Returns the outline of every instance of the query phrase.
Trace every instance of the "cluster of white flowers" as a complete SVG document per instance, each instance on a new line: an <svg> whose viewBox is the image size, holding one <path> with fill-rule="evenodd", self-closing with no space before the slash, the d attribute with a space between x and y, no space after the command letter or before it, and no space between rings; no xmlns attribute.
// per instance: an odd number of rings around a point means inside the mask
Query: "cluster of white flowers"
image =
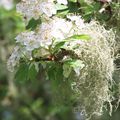
<svg viewBox="0 0 120 120"><path fill-rule="evenodd" d="M69 21L65 21L67 20L60 18L56 18L56 17L48 22L43 22L39 27L38 29L37 27L37 31L26 31L19 34L16 38L16 42L21 44L22 45L26 47L26 50L30 51L36 49L34 48L39 48L41 46L49 45L51 44L53 40L62 40L74 34L73 27L73 23Z"/></svg>
<svg viewBox="0 0 120 120"><path fill-rule="evenodd" d="M17 45L14 49L13 52L8 60L7 65L9 71L14 72L15 68L19 67L20 59L23 58L28 60L32 59L32 51L29 51L27 50L23 47Z"/></svg>
<svg viewBox="0 0 120 120"><path fill-rule="evenodd" d="M41 17L39 16L45 15L47 17L51 17L51 16L56 14L57 12L56 5L55 7L55 2L59 3L57 4L62 4L67 5L67 0L56 0L58 1L50 0L23 0L19 3L18 3L16 8L19 13L23 14L24 18L27 24L28 22L31 18L37 19Z"/></svg>
<svg viewBox="0 0 120 120"><path fill-rule="evenodd" d="M21 44L21 45L25 46L25 47L27 51L31 51L35 49L35 48L39 48L40 46L40 41L38 40L36 35L35 32L31 31L29 32L23 32L19 34L16 38L17 41L16 42Z"/></svg>
<svg viewBox="0 0 120 120"><path fill-rule="evenodd" d="M50 45L51 45L53 41L58 41L63 40L75 34L77 34L78 30L83 28L85 25L84 21L82 20L80 16L68 16L69 21L66 20L61 18L55 17L54 16L51 20L50 18L49 21L41 23L41 25L34 31L26 31L19 34L16 38L16 43L19 45L23 53L23 48L25 52L26 51L28 51L24 53L24 54L26 57L29 51L30 53L34 50L42 47L42 49L48 49ZM13 52L12 56L17 56L16 53L17 52ZM8 63L9 67L10 65L14 67L14 65L12 65L13 61L12 63ZM74 43L76 44L76 42L74 42L71 46L75 44ZM14 58L12 57L10 57L10 59ZM43 56L45 55L43 54L42 54ZM12 60L15 61L15 59ZM11 62L11 60L10 61L7 62ZM31 59L30 56L29 58Z"/></svg>
<svg viewBox="0 0 120 120"><path fill-rule="evenodd" d="M42 23L40 26L39 33L43 41L46 41L44 40L48 41L54 39L60 39L58 40L64 39L70 35L72 27L73 26L71 22L66 21L65 19L59 18L55 18L50 21L51 22L46 23Z"/></svg>

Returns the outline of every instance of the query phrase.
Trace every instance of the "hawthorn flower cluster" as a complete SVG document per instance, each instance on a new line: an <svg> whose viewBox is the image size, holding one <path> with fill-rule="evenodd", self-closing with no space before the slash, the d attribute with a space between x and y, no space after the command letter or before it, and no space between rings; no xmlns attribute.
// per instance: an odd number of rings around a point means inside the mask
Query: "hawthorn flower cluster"
<svg viewBox="0 0 120 120"><path fill-rule="evenodd" d="M67 16L68 20L58 17L53 16L51 19L51 16L57 12L53 6L55 5L55 1L50 0L46 1L36 0L27 0L29 1L22 0L21 2L17 4L17 11L21 13L26 21L29 22L29 20L33 18L36 19L40 18L41 14L45 14L43 15L43 19L45 17L46 19L46 15L48 17L47 20L42 22L34 31L30 31L28 30L21 33L14 39L16 39L17 47L16 52L14 51L8 61L8 67L10 71L13 71L16 66L18 66L20 58L21 58L24 56L28 56L27 54L29 53L29 57L25 57L30 60L33 59L32 56L32 52L36 49L40 49L43 57L44 56L47 54L45 53L50 54L49 47L50 46L52 45L54 41L61 41L77 33L77 29L81 29L86 26L84 22L80 16ZM62 4L67 5L67 1L65 0L57 0L58 4ZM16 57L19 56L18 58Z"/></svg>
<svg viewBox="0 0 120 120"><path fill-rule="evenodd" d="M29 20L33 18L36 19L40 18L41 14L43 14L42 18L44 19L41 24L37 26L37 28L33 31L27 30L19 34L16 38L17 48L12 54L9 60L8 61L8 67L10 71L13 71L15 67L19 65L19 60L23 57L27 58L28 61L33 59L33 54L34 50L38 49L41 51L39 56L45 57L44 56L48 55L52 54L51 53L50 47L53 46L54 48L55 43L58 42L62 41L74 35L84 34L88 34L91 37L96 39L97 37L95 34L93 37L93 34L89 33L92 30L88 30L89 26L89 23L84 23L84 20L80 17L82 16L68 15L66 17L67 19L55 16L52 16L54 13L57 14L57 10L55 10L55 6L54 8L53 6L51 10L51 6L55 5L57 1L57 4L62 4L67 5L67 1L65 0L56 0L58 1L50 0L43 0L45 1L39 0L26 0L28 1L22 0L21 2L17 4L17 11L21 13L22 14L25 21L29 22ZM85 43L81 40L75 40L77 41L66 42L66 43L63 47L68 50L74 50L76 54L78 53L76 48L75 50L74 47ZM78 71L74 70L77 72L75 73L79 73L79 69L77 69ZM48 17L47 20L43 18L46 18L46 16ZM18 58L16 57L19 56Z"/></svg>
<svg viewBox="0 0 120 120"><path fill-rule="evenodd" d="M31 18L37 19L44 14L46 18L47 17L51 17L51 16L56 14L57 12L56 5L55 7L55 2L59 3L57 4L62 4L67 5L67 0L56 0L58 1L50 0L29 0L25 1L27 0L22 0L21 2L17 4L16 8L19 13L23 14L24 17L26 21L27 24L28 22Z"/></svg>
<svg viewBox="0 0 120 120"><path fill-rule="evenodd" d="M18 44L20 50L21 48L22 52L24 48L25 51L28 51L30 53L36 49L41 48L41 46L44 50L47 49L50 53L49 48L49 47L53 42L54 41L61 41L77 33L78 29L80 29L82 29L85 25L82 19L81 18L76 16L72 17L69 16L68 18L72 21L68 21L64 19L55 17L46 22L41 23L40 27L39 25L37 29L38 30L32 31L26 31L19 34L15 39L16 39L16 43ZM19 52L13 52L8 62L8 66L13 66L12 71L15 66L15 63L17 64L18 62L10 62L13 61L19 61L19 59L14 59L14 54L20 56ZM26 56L28 55L24 53L25 57ZM81 24L81 28L80 28L80 24ZM10 64L10 63L14 63L14 64ZM81 20L78 22L76 21ZM43 54L42 54L43 56L45 55ZM31 55L30 59L32 57ZM7 67L10 68L12 67Z"/></svg>

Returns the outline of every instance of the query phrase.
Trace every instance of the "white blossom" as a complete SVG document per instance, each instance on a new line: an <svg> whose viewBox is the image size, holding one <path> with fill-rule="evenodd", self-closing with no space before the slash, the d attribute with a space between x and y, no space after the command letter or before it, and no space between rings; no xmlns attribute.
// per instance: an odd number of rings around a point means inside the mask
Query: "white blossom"
<svg viewBox="0 0 120 120"><path fill-rule="evenodd" d="M68 3L68 1L66 0L57 0L57 3L67 5Z"/></svg>
<svg viewBox="0 0 120 120"><path fill-rule="evenodd" d="M76 26L80 28L84 28L85 26L84 20L80 17L82 16L79 16L67 15L67 18L74 22L75 22Z"/></svg>
<svg viewBox="0 0 120 120"><path fill-rule="evenodd" d="M25 60L30 60L32 57L32 52L27 50L23 47L16 46L13 51L13 52L9 58L7 63L7 67L9 71L13 72L15 68L19 66L20 60L22 58L27 59Z"/></svg>
<svg viewBox="0 0 120 120"><path fill-rule="evenodd" d="M20 56L19 49L20 49L17 45L14 49L14 50L7 63L8 70L12 72L14 71L15 65L16 67L18 63L19 65Z"/></svg>
<svg viewBox="0 0 120 120"><path fill-rule="evenodd" d="M17 12L18 12L22 14L23 14L24 17L27 22L32 18L37 19L39 18L40 14L40 12L37 6L38 2L38 0L25 0L27 1L23 0L21 2L16 5Z"/></svg>
<svg viewBox="0 0 120 120"><path fill-rule="evenodd" d="M24 45L26 49L26 50L31 51L35 49L35 48L39 48L40 46L40 40L38 40L36 35L35 32L31 31L29 32L25 31L27 32L23 32L19 34L16 38L17 41L15 42L22 44L20 45Z"/></svg>
<svg viewBox="0 0 120 120"><path fill-rule="evenodd" d="M48 22L43 22L40 26L38 30L38 32L34 31L26 31L19 34L16 38L16 42L23 46L24 46L27 51L31 51L42 46L43 47L48 48L49 44L50 46L51 44L54 39L61 40L62 40L70 36L71 31L72 27L72 22L69 22L61 18L54 18L54 19Z"/></svg>
<svg viewBox="0 0 120 120"><path fill-rule="evenodd" d="M40 26L38 34L38 36L40 39L42 43L42 46L46 46L47 44L47 46L51 44L52 40L52 35L51 37L50 33L52 29L52 24L46 23L42 23Z"/></svg>
<svg viewBox="0 0 120 120"><path fill-rule="evenodd" d="M56 10L53 2L51 1L34 0L22 0L21 2L17 4L16 8L19 13L23 14L24 18L28 24L28 21L32 18L37 19L43 14L44 14L48 17L50 17L54 14L56 14Z"/></svg>
<svg viewBox="0 0 120 120"><path fill-rule="evenodd" d="M72 23L67 21L63 19L57 18L56 17L53 21L53 28L51 32L52 36L57 39L64 39L69 36L72 28Z"/></svg>
<svg viewBox="0 0 120 120"><path fill-rule="evenodd" d="M42 23L41 27L40 25L40 30L39 31L41 32L39 32L41 40L44 41L48 42L51 41L53 40L51 39L56 39L60 40L64 39L69 36L72 28L72 23L60 18L54 18L53 20L47 23Z"/></svg>
<svg viewBox="0 0 120 120"><path fill-rule="evenodd" d="M41 12L45 14L49 17L50 17L54 14L56 14L56 12L55 5L53 3L49 2L43 2L40 4L40 8Z"/></svg>

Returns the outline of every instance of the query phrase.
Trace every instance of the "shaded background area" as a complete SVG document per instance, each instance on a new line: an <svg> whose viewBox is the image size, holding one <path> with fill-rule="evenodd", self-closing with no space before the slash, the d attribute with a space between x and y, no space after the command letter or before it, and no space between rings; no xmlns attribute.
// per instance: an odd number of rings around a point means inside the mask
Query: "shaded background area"
<svg viewBox="0 0 120 120"><path fill-rule="evenodd" d="M39 74L36 79L30 80L31 81L27 81L19 80L21 81L16 81L14 77L14 73L10 73L7 69L6 64L8 58L12 52L13 48L15 44L15 39L14 39L16 35L25 29L24 23L23 22L21 16L16 13L15 8L15 4L19 1L15 0L13 1L11 0L1 0L0 2L0 120L78 120L76 119L81 120L83 119L79 117L77 117L79 113L74 114L73 112L73 108L66 106L65 101L61 102L57 105L53 104L57 101L52 99L54 95L51 90L51 88L50 81L44 79L44 73L42 69L42 67ZM97 16L98 20L103 23L106 23L107 26L116 29L117 27L118 34L119 35L120 26L119 25L120 21L119 16L115 15L108 21L101 18ZM120 120L120 106L117 111L113 112L113 116L111 118L106 111L104 114L100 120ZM120 71L118 70L117 70L114 75L114 79L115 79L117 83L119 83L120 77ZM115 60L116 65L119 65L120 61L119 59ZM119 43L120 37L120 36L118 36L117 40ZM91 16L87 16L86 20L87 19L90 19ZM119 94L120 89L117 93Z"/></svg>

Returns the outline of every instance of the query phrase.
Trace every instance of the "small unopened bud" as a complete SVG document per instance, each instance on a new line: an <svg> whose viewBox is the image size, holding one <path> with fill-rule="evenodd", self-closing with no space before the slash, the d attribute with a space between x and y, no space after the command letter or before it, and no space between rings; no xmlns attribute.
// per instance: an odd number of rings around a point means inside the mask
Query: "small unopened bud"
<svg viewBox="0 0 120 120"><path fill-rule="evenodd" d="M101 8L99 11L99 13L103 13L105 10L105 8Z"/></svg>

